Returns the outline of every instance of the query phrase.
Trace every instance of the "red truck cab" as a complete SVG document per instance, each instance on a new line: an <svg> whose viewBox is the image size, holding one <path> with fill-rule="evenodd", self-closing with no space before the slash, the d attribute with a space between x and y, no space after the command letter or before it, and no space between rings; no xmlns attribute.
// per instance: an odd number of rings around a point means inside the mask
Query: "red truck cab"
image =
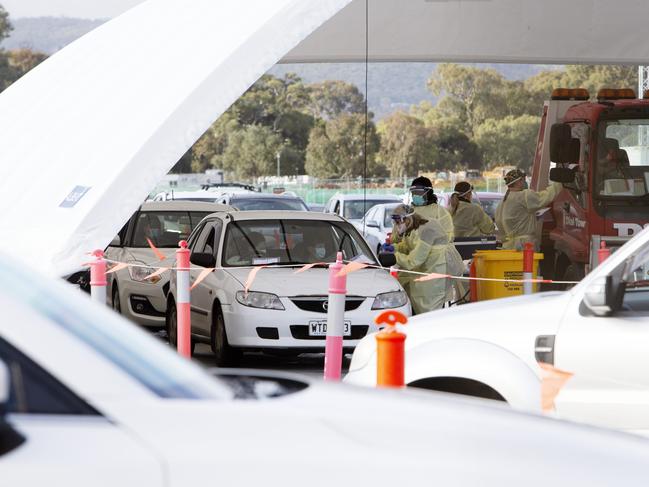
<svg viewBox="0 0 649 487"><path fill-rule="evenodd" d="M539 219L542 226L542 239L541 250L545 256L542 271L544 277L567 280L579 280L597 264L597 250L603 241L614 250L649 224L649 92L645 92L644 99L638 99L632 90L599 90L596 101L590 101L590 94L585 89L561 89L554 91L550 101L545 102L532 174L531 188L538 191L546 188L551 181L563 183L563 189L545 213Z"/></svg>

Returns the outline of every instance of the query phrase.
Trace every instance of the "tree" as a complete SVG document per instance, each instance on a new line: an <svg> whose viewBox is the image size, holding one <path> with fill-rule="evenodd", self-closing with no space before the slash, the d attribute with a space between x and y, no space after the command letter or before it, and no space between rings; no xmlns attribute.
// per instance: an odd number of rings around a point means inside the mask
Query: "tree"
<svg viewBox="0 0 649 487"><path fill-rule="evenodd" d="M402 112L397 112L379 122L378 131L381 137L381 146L379 154L379 160L389 171L391 177L399 178L405 175L415 175L423 171L428 171L433 169L432 165L437 151L432 130L426 127L422 120Z"/></svg>
<svg viewBox="0 0 649 487"><path fill-rule="evenodd" d="M264 125L248 125L239 130L229 133L227 145L222 159L223 169L233 172L238 178L247 179L253 179L265 175L272 174L275 166L277 153L282 150L282 140L280 136Z"/></svg>
<svg viewBox="0 0 649 487"><path fill-rule="evenodd" d="M481 168L483 164L482 154L476 143L462 130L456 125L452 123L443 123L433 129L433 143L436 148L432 162L435 169L459 170L469 168Z"/></svg>
<svg viewBox="0 0 649 487"><path fill-rule="evenodd" d="M354 114L343 114L333 119L319 122L312 129L306 153L306 173L322 178L338 178L362 176L364 172L365 158L364 150L365 120L364 115ZM368 125L367 152L367 176L383 175L385 169L376 162L375 155L380 145L380 140L377 134L375 125L370 121Z"/></svg>
<svg viewBox="0 0 649 487"><path fill-rule="evenodd" d="M5 8L0 4L0 44L4 39L8 38L13 28L12 24L9 20L9 15Z"/></svg>
<svg viewBox="0 0 649 487"><path fill-rule="evenodd" d="M215 168L221 169L223 165L223 154L227 148L229 135L241 129L241 126L232 113L228 111L221 116L199 139L192 148L192 154L191 167L193 172L204 172L206 169Z"/></svg>
<svg viewBox="0 0 649 487"><path fill-rule="evenodd" d="M508 116L501 120L491 119L486 120L476 131L476 141L483 153L488 166L492 167L496 165L512 165L527 169L531 166L534 158L540 121L540 117L529 115L523 115L519 117Z"/></svg>
<svg viewBox="0 0 649 487"><path fill-rule="evenodd" d="M310 103L309 105L311 114L314 118L329 119L334 118L344 113L363 113L365 110L365 99L363 95L354 84L349 83L337 80L328 80L320 83L316 83L309 85Z"/></svg>

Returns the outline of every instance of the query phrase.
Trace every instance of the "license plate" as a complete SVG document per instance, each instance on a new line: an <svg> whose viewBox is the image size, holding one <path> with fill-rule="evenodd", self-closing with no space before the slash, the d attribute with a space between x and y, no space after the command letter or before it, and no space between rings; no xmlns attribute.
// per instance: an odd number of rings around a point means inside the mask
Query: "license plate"
<svg viewBox="0 0 649 487"><path fill-rule="evenodd" d="M309 328L309 336L326 336L327 330L327 320L314 320L309 322L308 326ZM344 321L344 327L343 336L351 336L351 321Z"/></svg>

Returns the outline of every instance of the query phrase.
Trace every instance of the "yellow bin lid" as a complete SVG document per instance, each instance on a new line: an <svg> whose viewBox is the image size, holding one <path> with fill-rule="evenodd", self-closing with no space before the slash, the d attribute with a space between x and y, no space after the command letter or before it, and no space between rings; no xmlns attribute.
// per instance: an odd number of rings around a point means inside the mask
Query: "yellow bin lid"
<svg viewBox="0 0 649 487"><path fill-rule="evenodd" d="M507 250L479 250L474 253L473 256L476 259L482 259L488 261L500 261L523 260L523 251ZM543 260L543 254L541 253L534 253L534 260Z"/></svg>

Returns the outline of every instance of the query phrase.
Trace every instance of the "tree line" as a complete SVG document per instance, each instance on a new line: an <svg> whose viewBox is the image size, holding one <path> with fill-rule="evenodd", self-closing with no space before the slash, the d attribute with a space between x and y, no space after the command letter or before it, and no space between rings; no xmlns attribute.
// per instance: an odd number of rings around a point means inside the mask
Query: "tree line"
<svg viewBox="0 0 649 487"><path fill-rule="evenodd" d="M290 72L282 77L264 75L213 124L174 168L175 172L200 172L212 168L222 169L243 180L276 174L278 158L281 175L307 174L321 178L348 178L361 176L366 168L368 177L398 177L439 170L486 169L500 165L512 165L527 169L533 159L543 103L556 87L585 87L594 95L601 87L635 87L638 69L634 66L567 66L561 69L543 71L525 80L508 80L495 69L447 63L437 65L426 84L429 91L437 97L437 103L423 102L405 111L397 111L376 122L372 113L365 113L366 103L364 94L354 84L333 80L309 84ZM45 54L26 49L0 51L0 92L46 58ZM12 27L5 9L0 4L0 42L11 34Z"/></svg>

